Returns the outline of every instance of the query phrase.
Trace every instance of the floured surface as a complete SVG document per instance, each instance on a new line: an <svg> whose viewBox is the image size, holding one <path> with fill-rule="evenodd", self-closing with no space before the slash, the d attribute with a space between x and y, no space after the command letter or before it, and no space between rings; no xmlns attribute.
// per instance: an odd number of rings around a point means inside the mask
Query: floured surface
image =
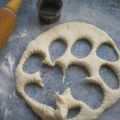
<svg viewBox="0 0 120 120"><path fill-rule="evenodd" d="M44 120L66 120L67 118L68 110L72 108L80 108L81 110L79 114L73 118L71 119L76 120L90 120L97 119L103 112L105 110L110 107L115 103L116 103L119 98L120 94L120 89L113 90L111 89L104 83L99 74L99 70L101 66L105 65L111 67L116 73L119 80L119 75L120 69L118 64L120 64L120 63L119 59L115 62L111 62L103 60L96 56L96 51L101 44L106 43L110 44L115 50L117 52L118 58L119 58L120 54L116 46L113 41L106 33L92 25L86 24L87 23L70 22L72 23L68 23L61 25L57 26L44 33L39 36L33 41L28 45L21 59L16 71L17 85L17 89L18 91L32 109L34 112ZM86 78L89 82L96 84L100 86L104 93L104 100L102 104L98 109L94 109L90 108L87 104L84 103L84 101L80 101L76 99L73 97L69 88L66 88L66 89L62 95L59 95L59 93L56 93L55 96L56 106L56 110L49 106L38 102L27 95L24 90L26 85L34 83L40 85L40 86L44 86L43 81L39 73L40 72L37 72L33 74L28 74L23 71L23 67L26 61L32 54L36 54L43 55L44 57L44 63L50 66L55 66L55 64L59 65L62 69L64 74L69 65L74 64L78 65L83 66L89 71L90 76ZM90 51L89 55L84 58L79 59L71 54L71 49L73 45L78 39L82 39L83 38L87 39L90 42L92 46L92 50ZM65 42L67 44L67 48L64 54L53 62L51 60L49 53L49 49L48 49L52 41L53 41L60 38L62 38ZM63 81L64 83L64 78Z"/></svg>

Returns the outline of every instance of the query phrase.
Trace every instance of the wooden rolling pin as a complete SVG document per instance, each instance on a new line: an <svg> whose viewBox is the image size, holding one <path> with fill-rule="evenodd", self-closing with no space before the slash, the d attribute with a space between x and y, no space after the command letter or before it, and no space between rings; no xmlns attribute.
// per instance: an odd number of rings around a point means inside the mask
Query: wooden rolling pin
<svg viewBox="0 0 120 120"><path fill-rule="evenodd" d="M17 12L19 7L21 3L21 0L10 0L10 1L5 7L1 8L0 9L0 50L3 48L9 36L13 30L15 26L16 22L16 12Z"/></svg>

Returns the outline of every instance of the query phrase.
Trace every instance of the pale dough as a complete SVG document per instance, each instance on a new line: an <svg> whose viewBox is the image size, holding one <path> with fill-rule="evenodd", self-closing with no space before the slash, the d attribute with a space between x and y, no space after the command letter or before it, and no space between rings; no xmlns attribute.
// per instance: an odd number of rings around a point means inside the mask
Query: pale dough
<svg viewBox="0 0 120 120"><path fill-rule="evenodd" d="M102 65L106 65L112 68L116 73L118 77L118 78L120 82L120 61L119 59L115 62L112 62L104 60L98 57L97 58L96 52L98 48L101 44L106 43L110 44L115 50L117 52L118 58L120 58L120 53L118 49L112 39L103 31L90 24L76 22L72 22L70 23L66 23L55 27L42 34L30 43L28 45L22 56L22 57L16 70L16 82L17 90L34 112L44 120L95 120L107 109L117 102L117 101L120 97L120 85L118 89L113 90L106 85L102 79L99 74L99 70ZM100 86L104 93L104 98L103 102L99 108L95 109L90 108L84 101L80 101L74 98L71 93L70 88L66 88L66 89L62 95L58 95L60 94L58 93L55 94L56 105L56 109L53 108L47 105L41 103L28 96L25 92L25 86L28 84L36 83L42 87L44 86L40 75L39 72L32 74L28 74L23 71L23 67L26 61L31 55L36 53L44 56L44 63L54 67L56 63L57 64L62 67L63 72L63 74L68 67L68 66L72 64L81 65L87 68L91 76L86 78L87 81L96 84ZM73 45L77 40L82 38L86 38L91 43L92 47L92 49L88 56L80 59L76 57L71 54L71 49ZM66 43L67 44L67 48L64 54L53 62L51 60L49 52L50 43L59 38L62 38ZM80 108L80 113L74 117L75 118L69 119L67 118L68 110L73 108Z"/></svg>

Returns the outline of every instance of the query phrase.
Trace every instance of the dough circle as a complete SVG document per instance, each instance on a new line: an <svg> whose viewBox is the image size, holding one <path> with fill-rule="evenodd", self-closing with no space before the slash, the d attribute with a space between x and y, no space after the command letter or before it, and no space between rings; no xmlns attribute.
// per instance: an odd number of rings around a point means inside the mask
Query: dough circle
<svg viewBox="0 0 120 120"><path fill-rule="evenodd" d="M99 70L102 65L106 65L113 69L117 75L119 81L120 83L120 53L113 40L105 32L94 26L86 23L74 22L69 22L71 23L67 23L59 25L51 29L37 37L36 39L29 43L21 58L19 63L16 69L16 82L17 90L34 112L40 117L44 120L94 120L98 118L103 112L117 102L120 97L120 84L118 88L118 89L113 90L106 85L102 79L99 74ZM73 64L80 65L81 65L87 68L89 72L90 76L86 78L87 81L96 84L100 86L104 93L104 98L103 102L99 108L95 109L90 108L84 101L80 101L74 98L71 93L70 88L66 88L66 89L63 94L56 93L55 96L56 105L56 109L53 108L47 105L41 103L28 96L25 92L25 85L34 83L41 86L42 87L44 86L43 81L39 73L39 72L34 73L32 74L28 74L23 71L23 67L25 63L30 56L36 53L44 56L44 63L54 67L56 64L62 67L63 73L65 72L69 65ZM72 55L71 50L71 49L73 45L78 39L83 39L81 38L86 38L91 44L92 45L92 49L88 56L84 58L78 58ZM99 46L104 43L110 44L113 47L116 52L118 56L118 60L114 62L107 61L100 58L96 56L96 52ZM49 47L51 43L55 40L61 38L65 41L66 45L67 43L67 48L64 54L53 62L50 57L49 51ZM80 113L74 117L75 118L69 119L67 118L68 110L73 108L80 108Z"/></svg>

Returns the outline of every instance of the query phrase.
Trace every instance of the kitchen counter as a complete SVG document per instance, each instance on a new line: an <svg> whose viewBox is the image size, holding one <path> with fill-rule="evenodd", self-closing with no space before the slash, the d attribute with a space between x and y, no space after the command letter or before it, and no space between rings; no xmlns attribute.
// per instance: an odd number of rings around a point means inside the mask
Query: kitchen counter
<svg viewBox="0 0 120 120"><path fill-rule="evenodd" d="M0 62L1 66L0 73L0 120L40 120L32 111L25 102L19 95L16 91L14 74L15 70L20 58L28 43L34 39L40 34L58 24L73 21L77 21L86 22L94 25L107 32L113 39L120 51L120 1L118 0L63 0L63 6L62 13L61 17L59 21L51 25L47 25L40 23L37 15L36 2L38 0L23 0L20 11L19 10L17 21L17 25L8 42L5 47L1 52L0 57ZM55 106L54 96L53 98L54 93L58 91L63 92L67 86L71 87L73 95L78 99L85 101L90 107L97 108L101 105L104 95L101 89L97 86L90 85L85 82L85 76L88 75L84 68L80 68L76 66L70 66L66 72L65 82L63 85L61 81L62 77L61 69L57 65L54 69L42 64L42 57L32 56L30 60L26 64L24 69L28 72L34 72L40 70L43 78L45 82L45 88L41 88L35 85L31 85L26 88L26 92L35 99L51 106ZM116 104L102 114L98 120L120 120L120 99ZM117 87L117 82L116 77L112 71L106 68L102 68L100 73L106 80L106 82L110 87L115 88ZM50 48L50 52L53 58L63 53L66 46L62 43L58 42L54 42ZM89 45L83 42L81 48L79 48L80 43L76 43L76 48L72 48L76 55L80 55L84 56L85 52L90 49ZM114 53L110 48L106 51L106 47L102 47L101 50L103 52L97 52L101 56L105 56L107 59L112 60L116 57ZM0 6L2 6L9 1L7 0L0 0ZM73 116L77 110L74 112L72 111L69 115L69 117ZM80 83L76 84L80 79Z"/></svg>

